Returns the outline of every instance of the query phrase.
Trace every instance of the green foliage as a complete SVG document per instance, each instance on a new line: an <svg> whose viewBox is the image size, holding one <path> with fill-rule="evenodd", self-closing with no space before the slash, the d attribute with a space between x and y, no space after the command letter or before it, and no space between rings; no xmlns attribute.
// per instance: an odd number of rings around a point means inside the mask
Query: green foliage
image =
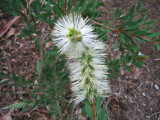
<svg viewBox="0 0 160 120"><path fill-rule="evenodd" d="M1 109L10 109L23 108L24 107L26 103L25 102L21 102L21 103L12 104Z"/></svg>
<svg viewBox="0 0 160 120"><path fill-rule="evenodd" d="M105 108L102 108L102 103L103 105L104 98L97 97L99 98L96 99L95 106L95 112L94 114L93 107L92 108L93 104L92 102L92 105L91 105L88 100L83 101L85 102L85 110L91 120L94 120L94 115L95 113L96 115L97 120L107 120L109 116L109 112L107 113L105 112Z"/></svg>
<svg viewBox="0 0 160 120"><path fill-rule="evenodd" d="M145 64L144 60L148 58L148 56L140 54L140 48L137 43L138 42L142 43L147 42L152 42L156 43L157 48L159 49L159 43L157 38L160 36L159 32L154 33L152 26L154 22L153 20L146 20L147 17L145 16L137 19L136 16L141 13L147 11L147 9L143 9L142 3L140 1L139 4L137 6L133 5L130 10L126 15L122 16L124 11L117 9L115 13L114 19L122 22L115 27L116 29L113 28L112 31L115 31L117 35L117 38L115 42L114 49L120 50L121 51L121 55L119 59L115 58L114 60L108 62L109 69L109 73L110 73L109 77L113 78L117 78L114 76L120 75L116 73L119 73L121 68L125 68L127 71L131 71L129 64L132 64L136 66L137 67L143 67Z"/></svg>
<svg viewBox="0 0 160 120"><path fill-rule="evenodd" d="M103 107L101 111L100 112L100 113L98 117L98 120L107 120L109 116L109 113L107 113L106 115L105 110Z"/></svg>
<svg viewBox="0 0 160 120"><path fill-rule="evenodd" d="M86 100L85 103L85 110L91 120L94 120L94 114L91 106L89 102Z"/></svg>
<svg viewBox="0 0 160 120"><path fill-rule="evenodd" d="M45 52L45 56L43 73L43 80L41 81L36 80L38 79L28 80L24 78L26 77L22 77L22 78L18 76L13 73L13 77L9 77L7 74L3 73L0 74L1 77L9 80L7 81L1 82L1 85L3 85L7 83L8 82L12 81L12 82L11 86L15 86L18 87L23 88L24 91L32 97L32 101L30 101L23 97L24 98L22 98L24 102L15 104L5 107L3 107L7 109L14 108L24 108L25 110L31 105L32 105L31 112L38 104L40 108L41 107L44 107L49 106L49 107L51 114L56 115L58 115L60 111L61 112L63 113L63 111L66 106L60 106L59 103L66 103L70 102L66 99L65 92L67 91L65 87L68 83L68 76L67 78L68 73L67 69L64 67L66 62L65 63L64 56L58 54L57 48L55 47L54 46L53 50L47 51ZM39 69L39 62L37 62L37 70L40 70ZM39 73L38 71L36 72Z"/></svg>

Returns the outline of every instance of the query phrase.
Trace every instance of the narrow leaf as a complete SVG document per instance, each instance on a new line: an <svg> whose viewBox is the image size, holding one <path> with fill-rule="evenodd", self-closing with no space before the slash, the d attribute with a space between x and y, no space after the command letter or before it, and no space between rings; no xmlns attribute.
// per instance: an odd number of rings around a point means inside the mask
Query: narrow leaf
<svg viewBox="0 0 160 120"><path fill-rule="evenodd" d="M106 120L105 117L105 109L103 108L100 113L98 117L98 120Z"/></svg>
<svg viewBox="0 0 160 120"><path fill-rule="evenodd" d="M139 2L137 7L136 10L137 11L141 10L142 8L142 4L143 3Z"/></svg>
<svg viewBox="0 0 160 120"><path fill-rule="evenodd" d="M103 98L98 97L96 101L95 110L96 113L98 113L100 108L101 108L102 105L104 100Z"/></svg>
<svg viewBox="0 0 160 120"><path fill-rule="evenodd" d="M81 8L78 12L81 13L85 11L86 9L88 4L84 3Z"/></svg>
<svg viewBox="0 0 160 120"><path fill-rule="evenodd" d="M85 101L85 109L91 120L94 120L94 116L93 113L92 108L88 101Z"/></svg>
<svg viewBox="0 0 160 120"><path fill-rule="evenodd" d="M157 33L152 33L146 36L147 37L152 38L160 36L160 32L155 32Z"/></svg>
<svg viewBox="0 0 160 120"><path fill-rule="evenodd" d="M114 49L118 49L119 47L119 41L117 39L114 46Z"/></svg>
<svg viewBox="0 0 160 120"><path fill-rule="evenodd" d="M160 50L160 44L156 44L158 50Z"/></svg>

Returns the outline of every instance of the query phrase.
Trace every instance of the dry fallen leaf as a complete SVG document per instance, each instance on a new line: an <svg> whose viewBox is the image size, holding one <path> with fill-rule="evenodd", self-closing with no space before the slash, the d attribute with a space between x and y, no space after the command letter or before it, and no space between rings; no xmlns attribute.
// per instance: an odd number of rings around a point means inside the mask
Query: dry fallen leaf
<svg viewBox="0 0 160 120"><path fill-rule="evenodd" d="M12 120L11 116L11 112L6 113L8 114L2 116L0 119L1 120Z"/></svg>
<svg viewBox="0 0 160 120"><path fill-rule="evenodd" d="M51 47L55 44L52 42L47 42L46 46L44 47L48 49L51 48L53 48Z"/></svg>
<svg viewBox="0 0 160 120"><path fill-rule="evenodd" d="M141 73L142 73L142 69L138 68L134 66L132 68L133 77L134 79L138 79Z"/></svg>
<svg viewBox="0 0 160 120"><path fill-rule="evenodd" d="M48 118L43 114L38 113L40 118L38 119L41 120L48 120Z"/></svg>
<svg viewBox="0 0 160 120"><path fill-rule="evenodd" d="M9 50L12 50L13 49L11 45L9 45Z"/></svg>
<svg viewBox="0 0 160 120"><path fill-rule="evenodd" d="M9 38L13 35L15 34L16 30L16 29L12 27L7 34L6 38L8 39Z"/></svg>

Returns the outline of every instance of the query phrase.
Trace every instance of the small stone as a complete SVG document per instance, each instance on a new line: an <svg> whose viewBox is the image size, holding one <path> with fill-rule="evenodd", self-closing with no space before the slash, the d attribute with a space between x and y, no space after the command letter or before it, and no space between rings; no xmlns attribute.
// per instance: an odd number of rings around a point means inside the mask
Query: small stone
<svg viewBox="0 0 160 120"><path fill-rule="evenodd" d="M159 87L156 83L154 86L156 90L159 90Z"/></svg>
<svg viewBox="0 0 160 120"><path fill-rule="evenodd" d="M142 102L143 106L147 106L145 105L147 104L143 103Z"/></svg>
<svg viewBox="0 0 160 120"><path fill-rule="evenodd" d="M18 45L22 44L20 42L16 42L17 46Z"/></svg>
<svg viewBox="0 0 160 120"><path fill-rule="evenodd" d="M144 96L146 96L146 94L144 93L141 94Z"/></svg>

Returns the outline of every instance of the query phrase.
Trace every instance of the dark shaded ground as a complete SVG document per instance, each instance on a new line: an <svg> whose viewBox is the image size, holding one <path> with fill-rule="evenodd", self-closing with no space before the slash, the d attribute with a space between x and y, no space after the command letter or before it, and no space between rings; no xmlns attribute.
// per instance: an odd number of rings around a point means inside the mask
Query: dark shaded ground
<svg viewBox="0 0 160 120"><path fill-rule="evenodd" d="M141 52L143 54L149 55L150 57L146 62L146 66L141 69L134 68L131 74L126 72L127 71L122 71L122 76L116 80L111 81L112 88L114 92L115 96L108 98L104 104L107 110L110 110L109 120L160 120L160 81L159 83L160 77L160 52L158 52L155 46L151 43L146 43L142 45ZM16 23L11 32L10 30L4 37L5 38L0 39L0 69L7 73L14 71L17 75L24 76L29 79L34 77L36 66L36 62L39 58L39 53L35 47L34 40L29 38L21 39L15 36L21 33L20 25L24 22L22 21ZM100 9L104 9L109 12L103 18L110 20L112 16L113 11L117 8L121 7L124 11L128 11L133 4L137 4L139 0L103 0L106 6ZM156 0L146 0L144 3L144 8L148 8L149 10L148 12L141 14L144 16L146 14L148 19L155 19L156 23L154 27L156 32L160 30L160 14L159 16L160 8L160 1ZM8 105L20 101L18 97L22 94L16 88L16 92L21 94L16 96L7 94L3 95L2 93L0 96L0 107ZM0 26L4 25L14 17L5 15L4 11L0 8ZM12 92L12 88L8 86L0 86L0 92ZM18 119L24 119L23 114L16 111L12 116ZM113 39L108 42L109 48L107 49L112 49L113 45ZM41 116L37 113L33 111L31 118L34 119L32 116ZM113 54L113 57L117 57L116 50L114 55L110 50L108 54ZM137 74L137 72L141 72L140 76L135 79L134 78ZM14 31L13 29L16 29L12 36L6 35ZM10 64L12 69L9 71L7 65ZM4 111L0 115L4 115L9 111ZM8 58L9 62L6 62Z"/></svg>

